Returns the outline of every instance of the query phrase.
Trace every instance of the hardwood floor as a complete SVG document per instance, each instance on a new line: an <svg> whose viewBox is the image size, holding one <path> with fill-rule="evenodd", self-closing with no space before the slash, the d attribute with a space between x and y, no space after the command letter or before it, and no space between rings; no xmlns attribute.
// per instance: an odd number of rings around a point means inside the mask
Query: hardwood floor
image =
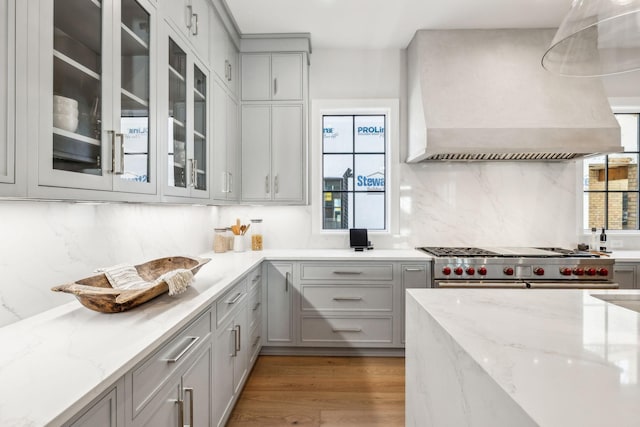
<svg viewBox="0 0 640 427"><path fill-rule="evenodd" d="M404 426L404 358L360 357L316 357L260 356L231 415L227 426L386 426Z"/></svg>

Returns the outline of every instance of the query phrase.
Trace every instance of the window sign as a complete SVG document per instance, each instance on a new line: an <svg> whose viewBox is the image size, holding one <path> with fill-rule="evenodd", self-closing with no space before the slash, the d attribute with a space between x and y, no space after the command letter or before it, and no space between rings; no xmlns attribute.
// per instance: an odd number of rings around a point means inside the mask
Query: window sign
<svg viewBox="0 0 640 427"><path fill-rule="evenodd" d="M385 125L386 115L323 115L323 229L366 228L372 230L384 230L386 226L386 141Z"/></svg>

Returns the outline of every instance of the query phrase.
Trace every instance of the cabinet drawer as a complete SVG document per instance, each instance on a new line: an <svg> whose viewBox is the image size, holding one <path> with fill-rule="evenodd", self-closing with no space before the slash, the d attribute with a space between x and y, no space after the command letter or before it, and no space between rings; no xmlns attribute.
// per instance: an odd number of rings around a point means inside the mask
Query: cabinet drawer
<svg viewBox="0 0 640 427"><path fill-rule="evenodd" d="M247 280L245 279L239 282L218 299L216 303L217 326L219 326L232 314L234 310L244 298L247 292Z"/></svg>
<svg viewBox="0 0 640 427"><path fill-rule="evenodd" d="M391 317L303 317L301 335L303 343L392 343L393 322Z"/></svg>
<svg viewBox="0 0 640 427"><path fill-rule="evenodd" d="M302 285L301 306L303 311L392 311L393 307L393 294L391 285L374 286L360 285Z"/></svg>
<svg viewBox="0 0 640 427"><path fill-rule="evenodd" d="M262 315L262 290L260 287L256 287L251 292L248 299L249 321L249 329L253 328L256 323L261 319Z"/></svg>
<svg viewBox="0 0 640 427"><path fill-rule="evenodd" d="M261 347L261 334L262 328L259 326L251 330L250 338L249 343L250 349L249 347L249 352L250 366L257 356L260 351Z"/></svg>
<svg viewBox="0 0 640 427"><path fill-rule="evenodd" d="M204 342L208 339L211 332L212 314L209 310L189 326L139 366L132 371L132 388L133 416L137 416L165 381L181 364L186 359Z"/></svg>
<svg viewBox="0 0 640 427"><path fill-rule="evenodd" d="M357 263L338 263L334 264L302 264L301 269L301 280L361 281L391 281L393 278L393 268L392 264L379 264L373 265Z"/></svg>

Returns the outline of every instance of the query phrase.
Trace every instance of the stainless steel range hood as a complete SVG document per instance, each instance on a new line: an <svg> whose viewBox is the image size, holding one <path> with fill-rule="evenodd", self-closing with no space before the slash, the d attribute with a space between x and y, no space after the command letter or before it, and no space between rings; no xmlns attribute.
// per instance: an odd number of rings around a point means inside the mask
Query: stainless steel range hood
<svg viewBox="0 0 640 427"><path fill-rule="evenodd" d="M540 61L555 33L555 29L507 29L503 30L419 30L408 47L409 145L407 163L431 160L566 160L594 154L622 151L619 126L609 106L600 78L571 78L557 76L543 69Z"/></svg>

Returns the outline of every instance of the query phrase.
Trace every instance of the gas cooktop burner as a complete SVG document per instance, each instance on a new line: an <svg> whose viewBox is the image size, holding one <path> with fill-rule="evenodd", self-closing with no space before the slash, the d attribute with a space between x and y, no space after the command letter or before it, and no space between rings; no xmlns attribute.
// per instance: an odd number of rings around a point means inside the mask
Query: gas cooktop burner
<svg viewBox="0 0 640 427"><path fill-rule="evenodd" d="M418 249L435 256L442 257L495 257L500 256L500 254L487 250L479 248L467 247L419 247Z"/></svg>

